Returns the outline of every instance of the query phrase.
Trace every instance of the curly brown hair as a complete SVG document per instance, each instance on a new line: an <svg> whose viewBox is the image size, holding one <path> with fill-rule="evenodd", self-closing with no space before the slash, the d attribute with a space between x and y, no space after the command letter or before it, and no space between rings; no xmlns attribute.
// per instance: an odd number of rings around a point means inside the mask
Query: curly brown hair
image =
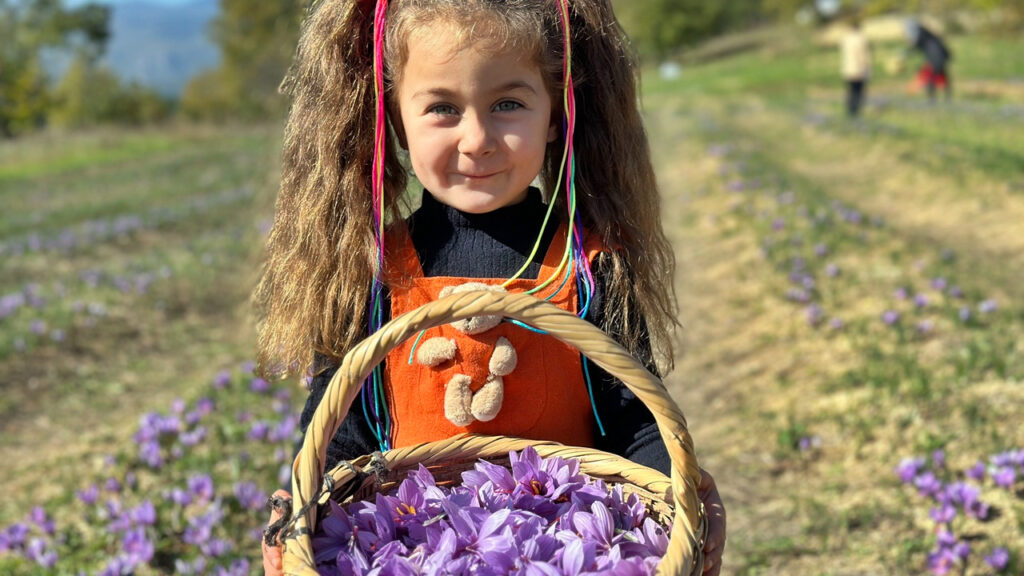
<svg viewBox="0 0 1024 576"><path fill-rule="evenodd" d="M293 66L281 88L293 97L284 136L282 177L261 280L253 296L260 316L258 365L262 374L280 376L310 370L315 352L335 363L366 333L369 297L377 260L372 213L371 172L375 118L372 63L373 45L373 2L321 0L306 19ZM644 343L649 335L657 363L663 371L672 368L671 330L677 325L673 282L674 256L660 223L660 200L638 103L637 62L607 0L570 1L570 21L577 122L574 146L578 167L575 182L582 224L614 249L601 262L607 274L604 327L630 351L650 361ZM386 98L395 84L406 59L406 42L409 32L439 22L456 25L469 43L484 35L499 48L532 52L556 102L561 100L562 32L555 0L392 0L389 7L386 46ZM405 169L397 156L395 135L387 134L384 193L385 217L390 222L407 213ZM550 144L541 176L546 197L555 187L564 141L562 137Z"/></svg>

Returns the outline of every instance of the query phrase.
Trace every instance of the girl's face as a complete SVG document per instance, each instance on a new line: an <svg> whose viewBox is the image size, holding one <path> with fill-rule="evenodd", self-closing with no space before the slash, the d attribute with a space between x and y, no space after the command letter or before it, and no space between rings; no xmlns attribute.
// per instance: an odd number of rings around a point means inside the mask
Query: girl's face
<svg viewBox="0 0 1024 576"><path fill-rule="evenodd" d="M547 143L556 139L556 127L552 118L552 103L538 66L527 56L506 51L496 52L479 43L459 44L450 26L442 25L410 33L408 40L408 57L397 86L397 99L403 132L414 172L423 185L441 202L467 213L486 213L523 200L530 184L542 168Z"/></svg>

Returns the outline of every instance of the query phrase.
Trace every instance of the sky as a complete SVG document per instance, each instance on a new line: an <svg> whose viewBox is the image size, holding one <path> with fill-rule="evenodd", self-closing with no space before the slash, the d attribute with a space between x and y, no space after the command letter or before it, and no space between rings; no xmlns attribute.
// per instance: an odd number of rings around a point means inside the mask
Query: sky
<svg viewBox="0 0 1024 576"><path fill-rule="evenodd" d="M213 4L219 0L65 0L65 5L71 7L76 7L88 3L94 3L110 5L114 5L136 3L151 3L171 6L201 2L206 2Z"/></svg>

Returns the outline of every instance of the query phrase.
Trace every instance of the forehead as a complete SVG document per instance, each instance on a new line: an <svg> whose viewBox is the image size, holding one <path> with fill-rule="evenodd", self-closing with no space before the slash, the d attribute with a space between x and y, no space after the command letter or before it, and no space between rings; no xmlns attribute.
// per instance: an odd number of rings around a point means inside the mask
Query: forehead
<svg viewBox="0 0 1024 576"><path fill-rule="evenodd" d="M530 74L541 76L540 66L530 54L519 51L489 37L466 37L453 27L446 26L428 29L419 29L410 34L407 40L408 55L401 78L432 76L464 76L468 74L476 77Z"/></svg>

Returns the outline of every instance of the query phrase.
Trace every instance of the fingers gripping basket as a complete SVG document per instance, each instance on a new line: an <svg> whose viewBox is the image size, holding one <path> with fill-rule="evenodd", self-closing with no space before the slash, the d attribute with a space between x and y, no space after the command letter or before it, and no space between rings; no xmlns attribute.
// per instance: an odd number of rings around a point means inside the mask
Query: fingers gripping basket
<svg viewBox="0 0 1024 576"><path fill-rule="evenodd" d="M311 537L316 528L317 508L331 497L359 497L396 484L421 463L436 474L453 479L478 460L507 460L509 451L532 446L543 457L578 458L582 472L636 492L648 503L672 516L672 527L668 551L657 568L660 575L682 576L701 573L705 519L696 494L700 474L684 415L665 390L664 385L612 339L590 323L530 295L479 291L452 295L427 304L392 321L350 351L332 380L306 432L304 444L293 465L293 510L296 526L284 538L283 568L286 575L314 576L316 572ZM382 361L390 350L417 332L462 319L481 315L502 315L541 329L584 353L589 359L623 382L653 413L672 462L671 480L658 472L598 450L506 437L462 435L446 440L391 450L383 454L383 484L361 472L362 467L381 465L365 456L325 474L326 449L371 370Z"/></svg>

